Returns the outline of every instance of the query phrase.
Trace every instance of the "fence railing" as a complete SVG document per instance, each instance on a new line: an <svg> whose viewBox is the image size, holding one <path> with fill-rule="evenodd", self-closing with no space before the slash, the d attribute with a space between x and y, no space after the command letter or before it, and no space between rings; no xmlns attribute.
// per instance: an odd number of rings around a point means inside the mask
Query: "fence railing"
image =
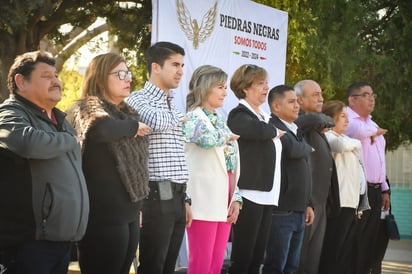
<svg viewBox="0 0 412 274"><path fill-rule="evenodd" d="M391 183L392 188L401 189L412 189L412 144L407 144L409 145L404 145L400 146L397 150L387 152L386 155L387 175Z"/></svg>

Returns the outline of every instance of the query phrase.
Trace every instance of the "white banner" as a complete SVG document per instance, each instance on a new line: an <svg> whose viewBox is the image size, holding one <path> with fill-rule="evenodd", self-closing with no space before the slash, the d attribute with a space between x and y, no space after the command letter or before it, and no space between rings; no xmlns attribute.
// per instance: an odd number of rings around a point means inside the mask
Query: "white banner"
<svg viewBox="0 0 412 274"><path fill-rule="evenodd" d="M238 104L238 100L230 89L230 77L237 68L243 64L255 64L265 68L269 75L269 87L284 83L285 75L286 50L288 17L287 13L276 9L247 0L152 0L153 11L152 30L152 44L159 41L167 41L175 43L185 48L184 69L184 75L178 89L173 90L174 102L182 112L185 112L186 95L188 91L188 84L193 71L199 66L207 64L219 67L229 74L227 95L223 109L219 111L226 116L230 110ZM264 103L263 108L268 112L268 106Z"/></svg>

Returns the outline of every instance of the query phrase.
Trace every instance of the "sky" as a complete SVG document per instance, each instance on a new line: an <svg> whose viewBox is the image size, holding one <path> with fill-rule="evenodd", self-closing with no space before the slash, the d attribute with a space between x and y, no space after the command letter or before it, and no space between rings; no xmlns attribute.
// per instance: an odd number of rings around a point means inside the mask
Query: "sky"
<svg viewBox="0 0 412 274"><path fill-rule="evenodd" d="M90 41L80 48L77 53L73 55L67 60L65 64L69 70L70 69L76 70L80 73L83 74L87 66L92 59L97 55L108 51L109 47L108 37L108 33L107 31L95 37ZM89 30L94 28L100 25L105 23L105 19L100 17L87 29ZM72 26L68 25L63 25L61 31L71 31Z"/></svg>

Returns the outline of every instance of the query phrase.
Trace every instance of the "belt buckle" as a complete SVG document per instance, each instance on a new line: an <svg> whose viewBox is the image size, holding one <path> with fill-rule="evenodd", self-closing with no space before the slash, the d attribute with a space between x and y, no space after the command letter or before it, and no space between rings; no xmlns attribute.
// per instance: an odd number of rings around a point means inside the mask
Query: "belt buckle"
<svg viewBox="0 0 412 274"><path fill-rule="evenodd" d="M379 183L372 183L368 182L368 186L373 187L371 188L377 189L381 187L381 184Z"/></svg>

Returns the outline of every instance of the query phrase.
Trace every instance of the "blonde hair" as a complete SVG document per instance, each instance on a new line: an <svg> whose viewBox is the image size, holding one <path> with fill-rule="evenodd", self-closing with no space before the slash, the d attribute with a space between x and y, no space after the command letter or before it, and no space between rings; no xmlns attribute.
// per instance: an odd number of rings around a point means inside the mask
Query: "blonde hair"
<svg viewBox="0 0 412 274"><path fill-rule="evenodd" d="M197 68L193 73L191 79L189 83L189 92L186 98L186 110L190 111L201 105L204 100L206 99L212 88L220 84L226 83L228 76L226 72L219 68L209 65L204 65Z"/></svg>

